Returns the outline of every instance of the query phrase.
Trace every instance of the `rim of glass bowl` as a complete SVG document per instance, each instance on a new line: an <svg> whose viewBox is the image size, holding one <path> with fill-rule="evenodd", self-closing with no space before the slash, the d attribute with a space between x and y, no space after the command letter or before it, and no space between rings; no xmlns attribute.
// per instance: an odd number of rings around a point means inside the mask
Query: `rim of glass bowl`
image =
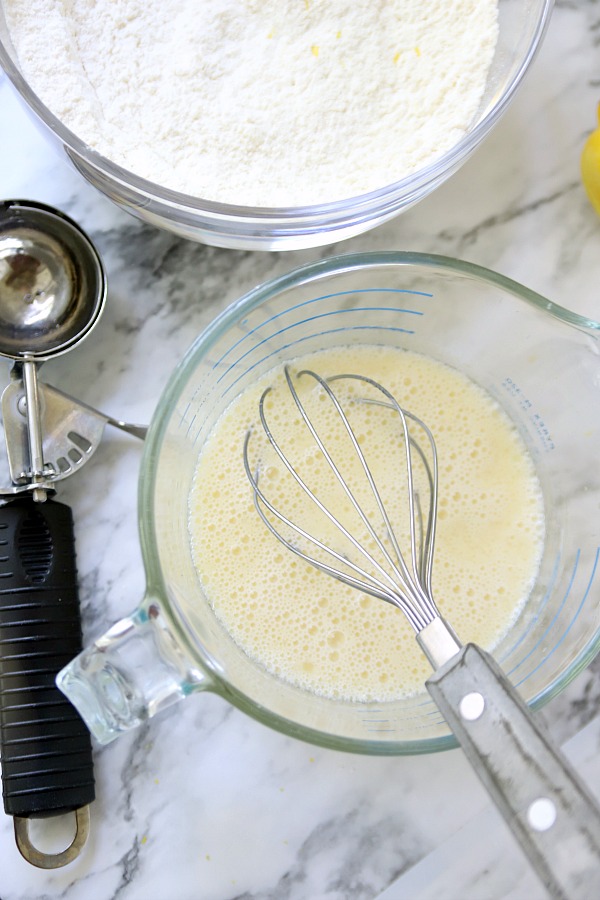
<svg viewBox="0 0 600 900"><path fill-rule="evenodd" d="M372 222L378 224L420 199L427 186L435 187L461 165L488 133L505 110L539 48L548 23L554 0L543 0L539 16L528 50L503 92L473 129L441 157L411 175L374 191L337 201L300 207L252 207L208 201L166 188L141 177L106 158L86 144L50 111L30 87L15 62L16 56L0 38L0 65L25 102L56 137L87 164L123 187L138 193L187 219L181 224L203 226L227 239L227 236L245 238L251 243L272 239L276 247L278 239L289 239L288 246L293 249L292 237L300 239L310 233L323 235L319 243L327 243L327 233L344 230L346 236L366 230ZM132 199L129 205L133 208L144 205ZM298 242L297 247L311 246ZM4 20L1 2L0 17Z"/></svg>
<svg viewBox="0 0 600 900"><path fill-rule="evenodd" d="M151 422L141 462L138 499L138 524L149 594L161 598L169 612L169 619L185 647L193 648L193 640L187 631L187 626L170 607L166 588L158 562L158 554L153 517L155 471L168 422L189 376L214 343L238 318L287 289L335 272L388 265L429 267L433 270L450 271L476 281L489 283L513 295L522 301L568 325L578 328L600 340L600 321L591 320L554 303L510 278L478 265L444 256L401 251L369 251L360 253L346 253L304 265L256 287L231 304L205 328L188 349L173 371L159 400ZM452 735L422 740L390 742L339 737L305 727L261 707L221 678L216 668L210 672L211 688L243 711L272 728L297 738L334 749L373 755L411 755L444 750L458 746ZM560 679L546 688L530 701L530 706L536 710L566 687L576 675L585 669L600 650L600 628Z"/></svg>

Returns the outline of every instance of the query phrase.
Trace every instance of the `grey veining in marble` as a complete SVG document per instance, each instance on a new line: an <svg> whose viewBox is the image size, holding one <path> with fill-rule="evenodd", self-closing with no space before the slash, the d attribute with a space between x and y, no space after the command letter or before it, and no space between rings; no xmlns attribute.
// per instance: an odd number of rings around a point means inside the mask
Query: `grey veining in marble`
<svg viewBox="0 0 600 900"><path fill-rule="evenodd" d="M398 878L391 900L520 900L532 882L505 879L503 866L520 851L511 847L498 857L493 847L505 847L501 821L459 751L402 759L361 758L315 748L270 731L211 694L197 697L96 753L97 799L92 808L92 836L80 859L63 870L42 873L24 863L14 845L11 820L0 813L0 900L353 900L372 900ZM600 7L596 0L557 3L543 48L505 116L464 167L432 195L399 218L367 234L335 246L296 252L256 253L217 249L187 242L136 221L88 186L52 148L26 115L4 79L0 83L0 196L33 198L59 206L79 221L97 244L109 276L109 303L97 330L81 348L44 366L45 380L120 419L147 423L172 369L196 335L225 306L256 285L303 263L339 252L373 249L417 250L461 257L505 273L556 302L591 317L600 318L600 220L587 200L579 179L579 154L586 135L594 127L600 92ZM61 484L59 498L71 505L75 517L85 635L89 640L136 606L144 591L144 575L137 534L136 499L141 443L108 427L102 444L86 470ZM574 759L597 780L600 662L596 662L541 712L557 740L575 739ZM69 824L59 820L39 838L60 845ZM478 851L485 870L472 865L474 834L482 841Z"/></svg>

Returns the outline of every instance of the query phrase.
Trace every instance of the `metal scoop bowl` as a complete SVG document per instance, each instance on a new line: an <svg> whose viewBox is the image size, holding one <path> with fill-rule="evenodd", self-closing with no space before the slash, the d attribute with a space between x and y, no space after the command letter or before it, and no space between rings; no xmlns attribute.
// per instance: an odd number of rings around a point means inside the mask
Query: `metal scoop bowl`
<svg viewBox="0 0 600 900"><path fill-rule="evenodd" d="M44 466L40 403L37 363L66 352L84 339L97 323L106 299L106 278L97 252L87 237L75 223L63 214L44 205L18 201L6 201L0 205L0 354L16 361L15 378L22 377L26 400L20 411L26 415L29 464L15 479L12 465L11 477L18 482L29 485L37 502L45 499L45 488L40 486L53 473ZM9 457L15 445L7 438Z"/></svg>
<svg viewBox="0 0 600 900"><path fill-rule="evenodd" d="M12 484L0 490L0 496L32 492L38 501L54 482L67 477L88 460L97 447L107 423L143 440L147 430L145 426L129 424L112 418L40 381L37 374L37 364L67 352L81 342L98 323L106 298L106 279L101 261L92 243L76 224L62 213L44 205L20 201L7 201L0 204L0 354L15 361L11 382L3 392L1 401L9 466Z"/></svg>
<svg viewBox="0 0 600 900"><path fill-rule="evenodd" d="M97 323L106 299L106 280L102 264L92 243L76 224L64 214L45 205L23 201L5 201L0 204L0 354L18 360L30 357L41 361L65 352L84 338Z"/></svg>

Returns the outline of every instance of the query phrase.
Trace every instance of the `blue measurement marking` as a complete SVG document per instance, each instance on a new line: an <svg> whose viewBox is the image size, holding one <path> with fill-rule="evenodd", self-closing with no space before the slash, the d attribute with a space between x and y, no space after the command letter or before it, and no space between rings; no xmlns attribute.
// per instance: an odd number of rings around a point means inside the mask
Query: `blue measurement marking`
<svg viewBox="0 0 600 900"><path fill-rule="evenodd" d="M446 725L445 720L438 711L437 718L433 721L429 721L415 726L415 722L411 723L411 727L417 730L425 730L437 725ZM371 724L368 719L364 721L366 732L379 733L394 733L398 731L398 727L390 725L388 728L380 727L369 727Z"/></svg>
<svg viewBox="0 0 600 900"><path fill-rule="evenodd" d="M520 662L506 674L511 675L524 664L529 657L533 654L551 630L560 616L562 611L571 591L577 571L580 555L580 550L578 549L576 555L572 573L565 593L558 609L547 627L530 650Z"/></svg>
<svg viewBox="0 0 600 900"><path fill-rule="evenodd" d="M370 288L342 291L316 297L294 305L283 311L272 316L259 325L251 329L225 351L219 359L212 364L213 371L221 366L226 358L241 344L270 323L296 310L321 301L341 296L361 294L399 294L427 298L432 298L434 294L428 292L414 290L390 288ZM401 313L420 316L424 315L424 311L384 306L355 309L341 310L327 314L332 315L340 313L362 311L374 311ZM414 334L412 330L408 329L380 326L355 326L355 328L337 329L338 332L363 329L383 330L408 334ZM218 377L217 384L252 351L247 351L233 363L229 364L222 374ZM181 428L191 409L195 398L192 398L181 416L179 427ZM236 379L235 384L247 373L276 354L272 353L266 356ZM252 349L271 340L278 334L284 333L285 328L264 339ZM319 318L318 315L286 327L293 328ZM296 341L279 348L277 352L288 349L302 341ZM334 334L337 330L330 330L322 334ZM231 390L232 384L222 396ZM244 319L242 325L249 320Z"/></svg>
<svg viewBox="0 0 600 900"><path fill-rule="evenodd" d="M197 418L197 410L191 415L191 419L188 419L188 415L192 413L193 407L193 397L187 404L180 417L178 428L179 431L186 422L187 426L184 436L189 437L192 428ZM195 438L191 443L195 443Z"/></svg>
<svg viewBox="0 0 600 900"><path fill-rule="evenodd" d="M509 650L497 661L502 662L515 651L526 638L537 623L542 613L546 606L553 591L557 579L560 561L560 554L558 554L555 559L554 565L548 587L540 605L538 612L533 616L524 632L521 636Z"/></svg>
<svg viewBox="0 0 600 900"><path fill-rule="evenodd" d="M192 426L197 417L197 410L195 410L194 401L197 393L197 389L188 401L183 411L180 416L178 430L180 430L185 423L187 423L186 438L189 434ZM191 420L187 418L192 413Z"/></svg>
<svg viewBox="0 0 600 900"><path fill-rule="evenodd" d="M180 426L185 421L188 414L190 410L192 405L192 401L190 400L189 400L180 418Z"/></svg>
<svg viewBox="0 0 600 900"><path fill-rule="evenodd" d="M399 716L402 721L411 721L412 726L420 730L430 729L432 726L445 725L445 721L439 710L430 698L415 697L413 705L402 708ZM394 733L398 731L398 727L385 714L382 709L373 709L367 716L363 716L362 721L366 731L377 733ZM378 718L370 718L371 715ZM414 721L419 720L417 725ZM380 727L386 725L390 727Z"/></svg>
<svg viewBox="0 0 600 900"><path fill-rule="evenodd" d="M195 422L197 417L197 413L194 413L190 421L189 422L188 427L186 433L186 437L189 436L191 429Z"/></svg>
<svg viewBox="0 0 600 900"><path fill-rule="evenodd" d="M433 294L426 292L405 289L385 288L370 288L368 289L346 290L316 297L291 306L283 311L272 316L259 325L252 329L231 346L214 365L213 368L218 367L229 353L246 340L250 338L255 332L264 328L270 323L281 317L301 308L312 304L342 296L348 296L358 294L383 293L402 294L432 298ZM391 309L395 311L402 311L395 308ZM415 311L411 311L417 314L422 314Z"/></svg>
<svg viewBox="0 0 600 900"><path fill-rule="evenodd" d="M235 367L239 365L245 358L264 344L268 344L286 332L315 321L331 317L360 312L386 312L403 313L420 316L424 315L422 311L383 307L365 307L340 310L316 314L307 318L291 324L271 333L266 337L254 344L224 370L217 380L217 384ZM413 330L401 328L388 328L382 325L369 327L414 334ZM221 363L224 357L213 365L213 370ZM313 338L320 335L313 332L309 337ZM337 330L353 330L352 326L348 329L341 328Z"/></svg>
<svg viewBox="0 0 600 900"><path fill-rule="evenodd" d="M581 601L571 621L560 639L555 645L551 653L542 659L538 665L526 676L514 686L518 687L522 684L545 664L552 654L564 641L579 616L589 594L597 569L600 556L600 546L596 551L594 562L589 580ZM579 559L579 549L577 556Z"/></svg>
<svg viewBox="0 0 600 900"><path fill-rule="evenodd" d="M223 392L221 396L225 397L239 381L247 375L254 369L260 366L265 362L272 357L279 357L281 353L306 341L314 339L315 335L311 334L295 340L279 347L275 350L258 360L251 366L243 371ZM345 333L361 331L375 331L379 332L383 330L408 334L413 334L414 332L407 329L376 326L355 326L351 327L343 327L321 331L318 336L322 336L339 333ZM228 369L224 372L221 378L237 367L239 361L230 365Z"/></svg>

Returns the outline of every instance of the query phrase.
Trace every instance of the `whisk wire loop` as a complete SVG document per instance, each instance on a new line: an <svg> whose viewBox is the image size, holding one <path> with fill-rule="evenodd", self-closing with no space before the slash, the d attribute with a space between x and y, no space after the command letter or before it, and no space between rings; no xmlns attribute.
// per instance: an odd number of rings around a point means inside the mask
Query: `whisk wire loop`
<svg viewBox="0 0 600 900"><path fill-rule="evenodd" d="M437 458L434 440L427 426L413 414L403 409L391 393L379 383L365 376L354 374L344 374L325 379L311 370L302 370L296 377L309 376L316 380L333 405L351 442L381 516L386 536L393 551L393 557L345 480L309 416L298 394L288 367L284 370L288 388L303 421L335 478L391 570L391 574L320 500L291 463L274 436L266 416L265 401L272 388L268 387L259 400L259 414L261 425L270 445L288 472L307 496L371 567L370 572L305 530L278 510L259 486L259 467L253 474L249 460L249 446L252 429L247 432L244 444L244 462L246 473L253 487L255 507L265 525L278 540L298 556L316 568L352 587L386 601L400 608L416 632L421 632L438 614L431 592L431 579L437 505ZM354 398L354 402L375 404L392 410L399 416L407 469L410 541L410 568L406 561L372 473L342 404L331 387L331 383L342 379L359 381L379 391L386 399L382 400L363 397ZM430 500L427 506L427 523L423 526L421 505L414 483L411 447L418 453L427 477ZM292 532L344 566L342 570L303 551L299 545L285 537L271 521L265 510ZM428 441L432 463L409 431L408 419L421 428Z"/></svg>
<svg viewBox="0 0 600 900"><path fill-rule="evenodd" d="M248 458L248 447L251 431L246 434L244 449L244 461L246 473L254 488L254 497L256 509L264 523L277 539L297 555L317 568L347 584L402 608L409 619L413 614L411 609L397 590L396 584L387 571L374 560L356 539L319 499L294 468L281 449L270 428L264 410L264 402L271 389L267 388L263 393L259 405L261 424L271 446L290 474L308 497L353 546L374 565L388 581L387 585L378 578L303 529L287 517L271 503L259 486L258 474L252 475ZM260 503L273 515L296 534L335 559L360 576L363 580L355 578L303 552L298 545L288 540L275 528L262 509ZM315 439L318 444L322 444L318 434ZM335 469L335 464L331 460L331 464Z"/></svg>
<svg viewBox="0 0 600 900"><path fill-rule="evenodd" d="M409 572L379 492L371 475L363 453L353 434L346 416L337 400L332 397L354 444L355 449L368 479L405 578L418 595L413 598L416 602L422 602L427 614L427 621L438 614L433 600L431 584L437 513L438 473L436 445L431 431L423 421L401 406L393 395L380 383L366 376L355 374L344 374L331 377L329 383L342 379L359 381L368 384L384 395L388 402L361 397L360 402L383 406L395 411L401 420L407 472L412 573ZM424 531L422 525L422 512L418 494L415 490L411 447L417 451L428 480L429 496L427 523ZM432 461L431 465L419 443L411 435L408 424L408 418L418 425L427 438ZM315 376L329 393L329 386L320 376ZM417 541L417 520L420 526L419 531L420 536Z"/></svg>
<svg viewBox="0 0 600 900"><path fill-rule="evenodd" d="M351 542L356 549L396 588L399 582L407 594L413 595L413 583L399 548L395 534L373 477L355 434L341 404L328 383L320 376L309 370L304 370L298 373L298 378L308 375L315 379L330 399L343 424L358 458L372 493L375 499L389 539L396 556L397 562L391 555L343 477L308 415L295 389L288 368L285 372L289 390L306 425L336 479L376 545L393 571L394 577L366 550L362 543L356 540L330 511L317 501L320 509L325 509L326 515ZM418 597L411 597L416 601Z"/></svg>
<svg viewBox="0 0 600 900"><path fill-rule="evenodd" d="M397 606L404 604L403 598L395 594L372 575L332 548L326 545L313 535L307 532L280 512L263 493L258 483L258 474L252 474L248 460L247 447L251 434L250 430L245 437L244 458L246 473L254 488L254 500L257 511L265 525L277 539L295 554L318 569L357 589ZM359 579L337 569L307 554L296 544L286 539L274 526L265 513L260 503L281 522L298 535L333 557L369 581ZM408 617L412 613L408 606L405 611ZM307 489L308 497L314 497L311 491Z"/></svg>

